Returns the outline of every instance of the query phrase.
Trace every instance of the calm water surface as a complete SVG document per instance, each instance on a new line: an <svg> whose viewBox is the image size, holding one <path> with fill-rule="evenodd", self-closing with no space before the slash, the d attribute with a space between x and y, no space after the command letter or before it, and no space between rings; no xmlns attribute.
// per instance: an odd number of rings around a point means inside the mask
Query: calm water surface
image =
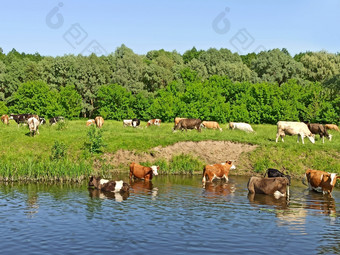
<svg viewBox="0 0 340 255"><path fill-rule="evenodd" d="M87 190L87 183L79 184L0 184L0 221L2 232L0 247L0 254L77 254L237 254L340 254L340 189L333 191L333 198L309 191L299 182L293 182L290 191L291 195L289 201L262 195L249 196L246 187L248 178L231 176L228 184L218 182L203 189L200 176L189 177L181 176L157 176L151 183L137 182L131 183L132 189L128 197Z"/></svg>

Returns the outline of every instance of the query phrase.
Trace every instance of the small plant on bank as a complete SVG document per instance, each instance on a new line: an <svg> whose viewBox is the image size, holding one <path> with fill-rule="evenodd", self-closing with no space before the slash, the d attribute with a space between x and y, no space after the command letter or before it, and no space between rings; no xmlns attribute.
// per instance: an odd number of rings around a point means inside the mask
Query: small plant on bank
<svg viewBox="0 0 340 255"><path fill-rule="evenodd" d="M58 160L66 158L67 152L67 147L63 142L55 141L53 147L52 145L51 154L51 160Z"/></svg>
<svg viewBox="0 0 340 255"><path fill-rule="evenodd" d="M102 148L106 146L103 141L102 132L103 132L102 129L98 129L94 126L91 126L87 134L88 138L88 142L85 142L84 145L87 150L92 154L94 153L98 153L102 152Z"/></svg>
<svg viewBox="0 0 340 255"><path fill-rule="evenodd" d="M64 120L60 121L58 121L57 124L57 128L55 128L59 131L62 131L67 129L68 125L66 121Z"/></svg>

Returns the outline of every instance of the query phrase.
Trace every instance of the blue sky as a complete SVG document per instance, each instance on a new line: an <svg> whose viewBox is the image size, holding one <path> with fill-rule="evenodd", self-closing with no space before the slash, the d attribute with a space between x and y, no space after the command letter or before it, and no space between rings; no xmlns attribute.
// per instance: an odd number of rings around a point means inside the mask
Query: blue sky
<svg viewBox="0 0 340 255"><path fill-rule="evenodd" d="M76 54L90 52L93 46L98 46L99 52L108 53L114 52L117 47L124 44L138 54L144 54L151 50L163 49L183 53L194 46L198 49L221 48L227 48L234 52L244 54L265 49L281 48L286 47L292 55L300 52L325 50L334 53L339 52L340 40L340 1L334 0L317 1L313 0L264 0L260 1L250 0L231 0L227 1L217 0L174 0L170 1L150 0L126 0L122 1L110 0L101 1L77 0L62 1L39 0L21 1L3 1L0 19L0 46L5 53L14 48L20 52L31 53L39 52L40 54L54 56L68 54Z"/></svg>

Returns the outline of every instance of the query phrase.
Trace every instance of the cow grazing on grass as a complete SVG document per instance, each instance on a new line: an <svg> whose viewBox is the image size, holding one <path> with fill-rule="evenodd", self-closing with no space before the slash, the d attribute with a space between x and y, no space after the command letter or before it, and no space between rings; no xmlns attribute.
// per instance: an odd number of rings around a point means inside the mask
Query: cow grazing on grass
<svg viewBox="0 0 340 255"><path fill-rule="evenodd" d="M2 115L1 117L1 121L4 123L2 124L9 125L9 116L7 115Z"/></svg>
<svg viewBox="0 0 340 255"><path fill-rule="evenodd" d="M308 169L305 174L305 179L303 180L307 179L308 182L309 190L314 190L318 192L322 192L323 194L327 194L327 193L331 195L331 193L336 183L336 179L340 179L340 176L336 176L336 173L330 173L318 170L316 170Z"/></svg>
<svg viewBox="0 0 340 255"><path fill-rule="evenodd" d="M222 127L221 129L218 123L219 122L211 121L203 121L202 124L205 128L212 129L217 129L221 131L222 131Z"/></svg>
<svg viewBox="0 0 340 255"><path fill-rule="evenodd" d="M20 124L25 124L29 118L34 117L38 120L39 120L39 116L35 114L11 114L9 118L10 119L14 120L18 125L18 128Z"/></svg>
<svg viewBox="0 0 340 255"><path fill-rule="evenodd" d="M128 126L132 126L132 119L124 119L123 121L123 125L124 127Z"/></svg>
<svg viewBox="0 0 340 255"><path fill-rule="evenodd" d="M152 119L147 122L147 126L146 127L150 126L151 125L155 125L160 126L161 120L162 119Z"/></svg>
<svg viewBox="0 0 340 255"><path fill-rule="evenodd" d="M94 119L89 119L88 121L87 119L86 126L96 125L94 124L96 124Z"/></svg>
<svg viewBox="0 0 340 255"><path fill-rule="evenodd" d="M119 181L115 181L103 179L99 177L97 177L91 176L89 182L89 187L93 187L99 190L107 192L128 192L130 187L129 184L126 183L121 180Z"/></svg>
<svg viewBox="0 0 340 255"><path fill-rule="evenodd" d="M140 125L140 120L138 118L134 118L133 120L132 118L132 126L135 128Z"/></svg>
<svg viewBox="0 0 340 255"><path fill-rule="evenodd" d="M27 122L30 132L31 136L33 135L34 136L35 134L39 134L39 129L38 131L39 125L40 123L38 119L34 117L32 117L28 119Z"/></svg>
<svg viewBox="0 0 340 255"><path fill-rule="evenodd" d="M130 164L130 175L129 173L130 180L133 176L134 178L143 179L147 181L152 180L154 174L156 177L158 174L159 166L150 166L152 167L143 166L133 162L133 163Z"/></svg>
<svg viewBox="0 0 340 255"><path fill-rule="evenodd" d="M325 128L329 130L335 130L339 132L339 129L337 125L333 124L325 124Z"/></svg>
<svg viewBox="0 0 340 255"><path fill-rule="evenodd" d="M41 125L46 124L46 122L45 118L41 117L39 117L40 126Z"/></svg>
<svg viewBox="0 0 340 255"><path fill-rule="evenodd" d="M95 123L97 127L97 128L101 128L102 127L104 123L104 119L100 116L97 116L95 119Z"/></svg>
<svg viewBox="0 0 340 255"><path fill-rule="evenodd" d="M280 122L277 122L277 130L276 141L277 143L280 136L282 140L283 143L284 141L283 137L287 134L290 135L296 135L298 136L297 141L298 143L301 136L302 144L304 144L304 137L308 137L308 138L314 145L315 141L315 140L313 135L306 124L302 122L300 122L278 121Z"/></svg>
<svg viewBox="0 0 340 255"><path fill-rule="evenodd" d="M225 163L209 165L204 166L202 182L204 183L208 181L212 181L215 179L222 179L224 178L227 182L230 169L231 170L236 169L235 165L233 165L232 161L226 161Z"/></svg>
<svg viewBox="0 0 340 255"><path fill-rule="evenodd" d="M277 198L287 196L289 196L289 181L287 178L283 177L266 178L258 177L251 177L248 182L247 186L249 193L253 194L256 193L260 194L273 195Z"/></svg>
<svg viewBox="0 0 340 255"><path fill-rule="evenodd" d="M233 129L240 130L247 132L254 132L254 131L251 126L250 124L246 123L240 123L230 122L229 124L229 128L235 130Z"/></svg>
<svg viewBox="0 0 340 255"><path fill-rule="evenodd" d="M199 133L200 131L201 133L201 127L202 121L199 119L183 119L179 121L179 123L175 126L173 131L178 130L180 130L179 129L183 131L185 129L187 132L187 129L197 129Z"/></svg>
<svg viewBox="0 0 340 255"><path fill-rule="evenodd" d="M49 123L50 125L54 125L59 122L64 121L64 117L60 116L57 116L49 119Z"/></svg>
<svg viewBox="0 0 340 255"><path fill-rule="evenodd" d="M324 144L324 139L325 135L331 142L332 136L332 135L328 133L326 128L321 124L315 123L308 123L307 125L312 134L316 135L316 134L320 135L320 139L321 137Z"/></svg>
<svg viewBox="0 0 340 255"><path fill-rule="evenodd" d="M267 169L264 175L265 178L266 174L269 178L276 177L285 177L289 180L289 184L288 185L292 184L291 183L291 176L289 175L287 175L283 173L276 169L270 168L268 169Z"/></svg>

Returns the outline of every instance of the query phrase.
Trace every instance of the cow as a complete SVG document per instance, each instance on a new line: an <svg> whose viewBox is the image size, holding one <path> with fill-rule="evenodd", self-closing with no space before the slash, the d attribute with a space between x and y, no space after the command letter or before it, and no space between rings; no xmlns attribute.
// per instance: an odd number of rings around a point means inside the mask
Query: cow
<svg viewBox="0 0 340 255"><path fill-rule="evenodd" d="M134 118L133 120L132 118L132 126L135 128L140 125L140 120L138 118Z"/></svg>
<svg viewBox="0 0 340 255"><path fill-rule="evenodd" d="M215 179L223 179L223 178L228 182L229 179L228 178L229 171L232 170L236 169L236 166L230 160L220 164L206 165L203 170L203 175L202 182L203 184L208 181L212 182Z"/></svg>
<svg viewBox="0 0 340 255"><path fill-rule="evenodd" d="M236 129L236 130L240 130L248 132L254 132L254 131L251 126L250 124L246 123L240 123L230 122L229 124L229 128L233 130Z"/></svg>
<svg viewBox="0 0 340 255"><path fill-rule="evenodd" d="M14 120L18 125L18 128L20 124L25 124L29 118L34 117L38 120L39 120L39 116L34 114L11 114L9 118L10 119Z"/></svg>
<svg viewBox="0 0 340 255"><path fill-rule="evenodd" d="M218 123L219 122L211 121L203 121L202 124L205 128L212 129L220 129L218 130L222 131L222 127L221 129Z"/></svg>
<svg viewBox="0 0 340 255"><path fill-rule="evenodd" d="M134 162L130 164L130 169L129 178L132 179L132 177L140 179L143 179L147 181L151 181L153 177L153 175L157 176L158 174L159 166L153 166L149 167L140 165Z"/></svg>
<svg viewBox="0 0 340 255"><path fill-rule="evenodd" d="M88 121L87 119L86 126L96 125L95 124L95 120L93 119L89 119Z"/></svg>
<svg viewBox="0 0 340 255"><path fill-rule="evenodd" d="M115 181L103 179L99 177L91 176L89 182L88 186L91 187L93 187L99 190L107 192L128 192L130 188L129 184L126 183L121 180L119 181Z"/></svg>
<svg viewBox="0 0 340 255"><path fill-rule="evenodd" d="M1 116L1 120L5 125L9 125L9 116L7 115L3 115Z"/></svg>
<svg viewBox="0 0 340 255"><path fill-rule="evenodd" d="M60 116L57 116L49 119L49 123L50 125L54 125L58 122L64 121L64 117Z"/></svg>
<svg viewBox="0 0 340 255"><path fill-rule="evenodd" d="M123 125L124 127L128 126L132 126L132 119L124 119L123 121Z"/></svg>
<svg viewBox="0 0 340 255"><path fill-rule="evenodd" d="M181 119L178 124L174 127L173 131L180 129L183 131L185 129L187 132L187 129L197 129L199 133L200 131L201 133L201 127L202 121L199 119Z"/></svg>
<svg viewBox="0 0 340 255"><path fill-rule="evenodd" d="M322 139L322 140L324 144L324 139L325 135L331 142L332 136L332 135L328 133L326 128L321 124L315 123L308 123L307 125L312 134L319 134Z"/></svg>
<svg viewBox="0 0 340 255"><path fill-rule="evenodd" d="M41 117L39 117L40 126L41 125L46 124L46 122L45 118Z"/></svg>
<svg viewBox="0 0 340 255"><path fill-rule="evenodd" d="M274 195L276 199L277 198L283 197L285 196L289 197L289 181L287 178L283 177L266 178L260 177L254 177L254 176L249 179L247 186L248 190L250 194L259 194Z"/></svg>
<svg viewBox="0 0 340 255"><path fill-rule="evenodd" d="M266 176L266 174L269 178L276 177L286 177L289 181L289 185L288 183L289 187L291 183L291 176L289 175L287 175L283 173L276 169L270 168L268 168L265 173L264 176L265 178Z"/></svg>
<svg viewBox="0 0 340 255"><path fill-rule="evenodd" d="M306 124L302 122L278 121L280 122L277 122L277 130L276 141L277 143L280 136L283 143L284 141L283 137L287 134L290 135L298 135L297 142L299 142L299 137L301 137L302 143L303 145L304 143L304 137L306 137L307 136L311 143L315 144L315 140L313 135Z"/></svg>
<svg viewBox="0 0 340 255"><path fill-rule="evenodd" d="M39 129L38 131L39 125L40 123L38 119L34 117L32 117L28 119L27 122L30 132L31 137L32 135L34 136L35 134L39 134Z"/></svg>
<svg viewBox="0 0 340 255"><path fill-rule="evenodd" d="M103 126L104 120L101 116L97 116L95 119L95 123L97 127L97 128L101 128Z"/></svg>
<svg viewBox="0 0 340 255"><path fill-rule="evenodd" d="M181 120L186 119L186 118L175 117L174 122L174 128Z"/></svg>
<svg viewBox="0 0 340 255"><path fill-rule="evenodd" d="M339 129L337 125L333 124L325 124L325 128L329 130L335 130L339 132Z"/></svg>
<svg viewBox="0 0 340 255"><path fill-rule="evenodd" d="M146 127L150 126L151 125L155 125L160 126L161 120L162 119L152 119L147 122L147 126Z"/></svg>
<svg viewBox="0 0 340 255"><path fill-rule="evenodd" d="M336 183L336 179L340 179L340 176L336 176L336 173L330 173L318 170L317 170L310 169L306 170L303 182L305 185L305 181L307 178L309 190L314 190L318 192L322 192L323 194L327 194L327 193L331 195L331 193Z"/></svg>

